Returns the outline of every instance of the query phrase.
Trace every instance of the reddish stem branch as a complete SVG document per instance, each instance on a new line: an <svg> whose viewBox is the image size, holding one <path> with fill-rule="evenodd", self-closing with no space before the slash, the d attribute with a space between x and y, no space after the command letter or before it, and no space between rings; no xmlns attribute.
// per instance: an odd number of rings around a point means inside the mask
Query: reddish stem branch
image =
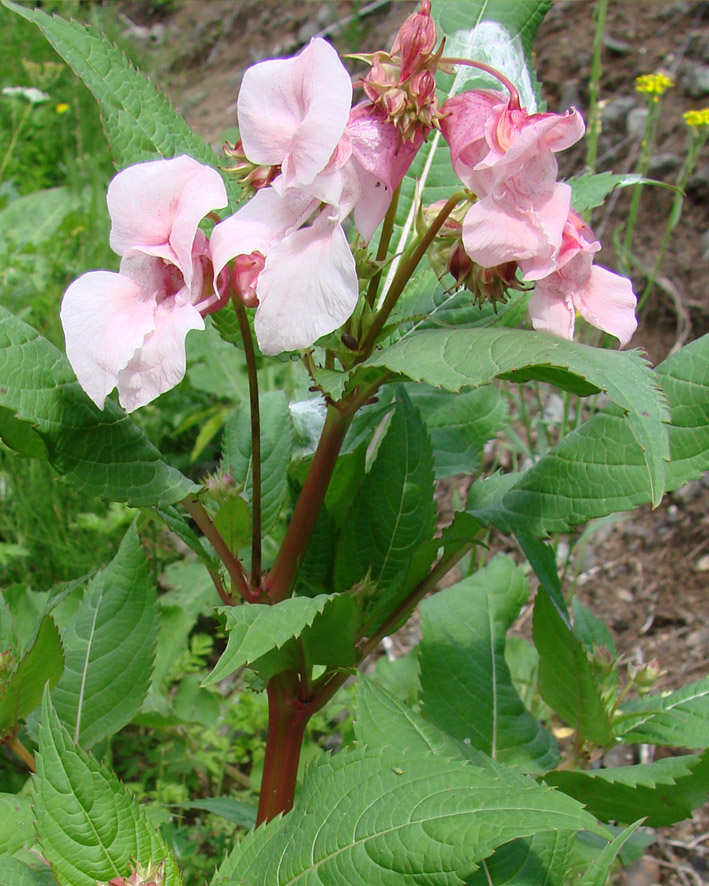
<svg viewBox="0 0 709 886"><path fill-rule="evenodd" d="M269 718L264 768L257 817L257 825L271 820L279 814L287 812L292 808L302 743L306 726L313 712L308 704L298 700L300 682L295 671L287 671L272 678L268 686Z"/></svg>
<svg viewBox="0 0 709 886"><path fill-rule="evenodd" d="M234 556L209 515L195 496L187 496L181 503L209 541L226 568L234 586L243 599L249 602L253 602L260 596L253 593L249 587L242 567L238 559Z"/></svg>
<svg viewBox="0 0 709 886"><path fill-rule="evenodd" d="M518 111L521 107L519 95L518 91L512 82L503 74L491 66L481 62L458 57L444 57L439 60L439 65L460 65L473 67L481 70L491 75L504 85L510 94L510 99L509 108Z"/></svg>
<svg viewBox="0 0 709 886"><path fill-rule="evenodd" d="M23 744L15 732L15 734L5 740L5 743L9 749L13 751L26 765L32 773L36 772L34 757Z"/></svg>

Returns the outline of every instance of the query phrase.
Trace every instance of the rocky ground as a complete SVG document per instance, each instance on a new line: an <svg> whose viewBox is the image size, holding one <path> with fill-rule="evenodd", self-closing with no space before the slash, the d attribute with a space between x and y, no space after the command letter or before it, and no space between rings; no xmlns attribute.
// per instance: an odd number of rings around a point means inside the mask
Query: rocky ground
<svg viewBox="0 0 709 886"><path fill-rule="evenodd" d="M119 14L127 31L143 48L146 67L193 127L218 147L236 123L236 97L243 70L255 60L293 53L317 33L330 38L342 53L388 47L398 26L416 4L405 2L275 2L219 0L133 0L119 3ZM709 476L671 495L655 513L644 507L599 528L584 547L580 561L573 564L578 594L613 629L620 652L640 660L657 659L666 671L661 686L674 687L706 676L709 666ZM709 4L697 0L645 3L611 0L606 23L600 93L603 104L598 170L633 171L639 155L646 111L645 101L634 89L635 76L663 69L676 84L665 99L649 175L672 184L685 155L687 133L681 112L709 105ZM671 350L709 330L709 296L706 285L709 256L709 150L705 151L689 183L681 222L676 229L653 298L644 311L633 345L645 348L654 362L662 360ZM594 29L593 2L556 2L540 29L535 49L538 75L551 111L575 105L586 115ZM694 820L665 833L650 855L620 877L625 886L648 886L655 883L690 885L709 882L709 816L706 809L697 811ZM671 190L655 188L644 191L634 249L643 267L653 266L673 197ZM626 215L629 193L612 198L594 219L594 230L607 243L599 262L617 268L612 237ZM565 153L563 173L569 175L583 170L583 147ZM403 645L411 643L415 624L403 634ZM442 508L450 500L450 489L441 489ZM639 749L628 749L630 760Z"/></svg>

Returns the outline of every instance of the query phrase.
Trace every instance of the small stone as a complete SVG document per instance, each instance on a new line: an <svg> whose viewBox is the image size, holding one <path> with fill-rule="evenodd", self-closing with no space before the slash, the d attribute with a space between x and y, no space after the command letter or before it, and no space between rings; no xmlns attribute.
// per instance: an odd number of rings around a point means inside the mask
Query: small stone
<svg viewBox="0 0 709 886"><path fill-rule="evenodd" d="M631 44L625 41L615 38L608 34L603 36L603 46L611 52L618 55L623 55L629 53L633 48Z"/></svg>
<svg viewBox="0 0 709 886"><path fill-rule="evenodd" d="M616 597L623 602L628 603L634 603L634 598L633 594L629 590L625 588L620 587L615 590Z"/></svg>
<svg viewBox="0 0 709 886"><path fill-rule="evenodd" d="M626 119L629 113L635 106L635 98L627 96L622 96L611 99L605 103L601 114L602 128L607 131L611 130L620 132L625 130L626 126Z"/></svg>
<svg viewBox="0 0 709 886"><path fill-rule="evenodd" d="M564 401L562 397L556 393L551 393L544 407L543 416L545 421L550 424L561 424L564 416ZM573 420L574 416L570 414L569 419Z"/></svg>
<svg viewBox="0 0 709 886"><path fill-rule="evenodd" d="M679 515L679 509L676 504L671 504L667 509L667 521L671 523L677 522Z"/></svg>
<svg viewBox="0 0 709 886"><path fill-rule="evenodd" d="M626 120L626 130L627 134L640 138L644 133L649 110L645 107L634 107L628 114Z"/></svg>
<svg viewBox="0 0 709 886"><path fill-rule="evenodd" d="M674 501L684 504L691 502L701 496L703 487L701 480L695 480L687 483L673 492L671 496Z"/></svg>
<svg viewBox="0 0 709 886"><path fill-rule="evenodd" d="M648 172L651 177L663 177L679 168L683 159L678 155L673 153L660 153L652 156L648 166Z"/></svg>
<svg viewBox="0 0 709 886"><path fill-rule="evenodd" d="M709 94L709 65L697 63L689 66L684 75L683 80L685 88L688 94L695 98L703 98Z"/></svg>
<svg viewBox="0 0 709 886"><path fill-rule="evenodd" d="M709 554L701 557L696 563L694 568L696 572L709 572Z"/></svg>
<svg viewBox="0 0 709 886"><path fill-rule="evenodd" d="M686 644L690 647L700 647L709 645L709 630L703 629L698 629L689 633L686 638Z"/></svg>

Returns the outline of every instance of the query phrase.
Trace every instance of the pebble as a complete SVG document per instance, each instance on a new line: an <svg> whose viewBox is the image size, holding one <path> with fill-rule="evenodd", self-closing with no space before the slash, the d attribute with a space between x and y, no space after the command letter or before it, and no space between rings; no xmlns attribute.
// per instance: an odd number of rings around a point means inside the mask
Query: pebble
<svg viewBox="0 0 709 886"><path fill-rule="evenodd" d="M685 641L688 647L699 647L709 645L709 630L703 629L700 629L690 632L687 636Z"/></svg>
<svg viewBox="0 0 709 886"><path fill-rule="evenodd" d="M673 153L660 153L652 156L648 166L648 174L652 177L663 177L679 168L683 159L678 155Z"/></svg>
<svg viewBox="0 0 709 886"><path fill-rule="evenodd" d="M688 66L683 78L685 88L688 94L694 98L702 98L709 95L709 65L698 63Z"/></svg>
<svg viewBox="0 0 709 886"><path fill-rule="evenodd" d="M702 495L703 489L703 480L695 480L687 483L674 491L671 496L674 501L685 504L697 499Z"/></svg>
<svg viewBox="0 0 709 886"><path fill-rule="evenodd" d="M694 568L696 572L709 572L709 554L708 554L701 557L696 563Z"/></svg>
<svg viewBox="0 0 709 886"><path fill-rule="evenodd" d="M615 590L616 597L623 602L630 603L634 603L634 597L632 593L627 589L620 587Z"/></svg>
<svg viewBox="0 0 709 886"><path fill-rule="evenodd" d="M615 38L608 34L603 36L603 46L611 52L615 54L622 55L626 54L632 51L633 48L631 44L625 41Z"/></svg>
<svg viewBox="0 0 709 886"><path fill-rule="evenodd" d="M626 127L626 119L629 113L635 106L635 98L627 96L620 96L607 101L602 109L601 118L603 129L607 130L624 131Z"/></svg>
<svg viewBox="0 0 709 886"><path fill-rule="evenodd" d="M634 107L628 114L626 120L626 130L627 134L640 138L644 133L649 110L644 107Z"/></svg>

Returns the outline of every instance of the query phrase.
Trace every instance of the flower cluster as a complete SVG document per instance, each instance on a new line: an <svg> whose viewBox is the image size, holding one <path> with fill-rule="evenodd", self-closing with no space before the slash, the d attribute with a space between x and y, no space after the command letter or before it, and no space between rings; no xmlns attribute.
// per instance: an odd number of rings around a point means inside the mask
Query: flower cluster
<svg viewBox="0 0 709 886"><path fill-rule="evenodd" d="M452 164L458 176L476 197L463 221L461 234L464 251L477 266L495 270L504 287L512 281L511 262L518 267L524 282L537 282L528 307L534 328L572 339L576 313L626 344L636 328L634 292L628 279L592 265L594 253L601 248L589 228L571 207L571 187L557 181L558 165L554 154L574 144L584 133L584 122L575 108L563 114L546 113L530 114L520 108L515 96L489 90L477 90L463 93L444 102L441 129L451 149Z"/></svg>
<svg viewBox="0 0 709 886"><path fill-rule="evenodd" d="M508 288L537 284L529 305L534 327L572 338L576 313L627 343L635 327L634 298L629 281L592 264L600 245L570 205L571 187L557 181L556 153L578 141L585 129L579 112L530 114L521 108L514 86L499 74L509 93L478 89L457 95L439 107L434 90L436 68L459 61L443 59L428 0L419 9L403 23L390 52L370 56L371 70L361 83L366 99L352 107L353 82L331 44L315 37L296 57L263 61L246 70L237 103L241 140L228 152L234 173L250 198L206 235L200 223L227 204L226 190L219 172L185 156L133 165L116 175L108 190L111 247L121 258L119 272L92 271L70 284L61 307L68 356L81 385L100 409L114 386L127 411L142 406L180 382L185 372L185 338L189 330L204 328L204 316L229 302L255 309L254 328L261 351L267 355L307 348L345 323L357 307L361 288L345 224L354 225L359 243L366 245L385 217L393 195L430 130L438 125L450 147L453 168L474 197L463 212L453 213L441 231L448 252L442 268L473 289L477 301L503 299Z"/></svg>
<svg viewBox="0 0 709 886"><path fill-rule="evenodd" d="M641 75L636 78L635 85L636 91L652 97L652 101L657 102L659 96L663 95L668 89L674 87L674 82L665 74L661 72Z"/></svg>
<svg viewBox="0 0 709 886"><path fill-rule="evenodd" d="M709 126L709 108L705 108L698 110L691 110L684 113L683 118L688 126L697 129L703 128Z"/></svg>

